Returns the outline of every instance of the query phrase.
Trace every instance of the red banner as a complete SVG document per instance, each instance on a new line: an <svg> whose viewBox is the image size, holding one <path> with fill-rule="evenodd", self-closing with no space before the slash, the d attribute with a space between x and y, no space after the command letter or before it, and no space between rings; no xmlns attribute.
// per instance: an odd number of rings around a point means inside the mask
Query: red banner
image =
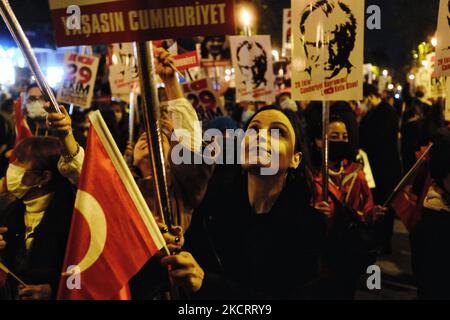
<svg viewBox="0 0 450 320"><path fill-rule="evenodd" d="M234 7L234 0L109 0L90 0L86 1L74 0L69 1L61 0L49 0L57 46L86 45L153 40L169 38L182 38L186 37L231 34L235 34ZM80 28L73 27L77 18L76 13L70 14L66 13L68 5L78 5L80 9Z"/></svg>
<svg viewBox="0 0 450 320"><path fill-rule="evenodd" d="M177 55L173 57L175 66L176 66L179 71L184 71L191 68L198 67L200 66L200 60L197 51L190 51L192 52L188 52L181 54Z"/></svg>

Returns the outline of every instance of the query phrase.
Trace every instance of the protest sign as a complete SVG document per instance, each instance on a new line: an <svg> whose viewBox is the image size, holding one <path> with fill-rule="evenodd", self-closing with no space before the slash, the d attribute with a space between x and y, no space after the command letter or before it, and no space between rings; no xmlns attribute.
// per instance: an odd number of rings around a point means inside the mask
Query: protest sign
<svg viewBox="0 0 450 320"><path fill-rule="evenodd" d="M361 100L363 83L363 57L364 35L364 1L360 0L292 0L293 67L292 92L294 100Z"/></svg>
<svg viewBox="0 0 450 320"><path fill-rule="evenodd" d="M63 83L57 95L57 100L62 103L72 104L84 108L90 108L94 92L95 83L99 62L99 57L69 52L65 54L65 73Z"/></svg>
<svg viewBox="0 0 450 320"><path fill-rule="evenodd" d="M269 36L257 35L259 36L236 36L230 37L230 41L233 65L235 70L236 82L236 98L238 102L243 101L264 101L269 104L274 102L275 98L274 84L275 78L273 71L273 64L271 50L271 41Z"/></svg>

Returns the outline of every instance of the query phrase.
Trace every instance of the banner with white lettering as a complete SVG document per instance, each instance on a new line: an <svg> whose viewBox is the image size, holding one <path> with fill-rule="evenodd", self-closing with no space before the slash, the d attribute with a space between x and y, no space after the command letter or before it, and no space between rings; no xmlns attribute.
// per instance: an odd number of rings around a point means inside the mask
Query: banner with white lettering
<svg viewBox="0 0 450 320"><path fill-rule="evenodd" d="M112 96L117 97L121 97L123 96L128 97L131 91L138 92L140 91L139 80L139 75L137 63L134 52L134 48L132 43L118 43L110 46L111 62L109 69L109 80Z"/></svg>
<svg viewBox="0 0 450 320"><path fill-rule="evenodd" d="M49 0L56 42L57 46L65 46L85 44L86 45L125 42L141 42L145 41L172 38L187 38L195 36L230 34L235 34L234 7L234 0L122 0ZM66 9L70 6L78 6L80 18L75 10L72 14L68 14Z"/></svg>
<svg viewBox="0 0 450 320"><path fill-rule="evenodd" d="M235 70L236 92L236 96L237 102L244 101L264 101L269 104L275 102L275 94L274 85L275 77L273 71L273 64L271 50L271 40L269 35L259 35L257 36L234 36L230 37L230 42L233 66Z"/></svg>
<svg viewBox="0 0 450 320"><path fill-rule="evenodd" d="M437 34L437 44L436 51L437 57L436 72L437 76L450 76L450 0L441 0L440 3L438 23Z"/></svg>
<svg viewBox="0 0 450 320"><path fill-rule="evenodd" d="M364 0L292 0L293 56L292 94L295 100L362 100L363 72L364 26Z"/></svg>
<svg viewBox="0 0 450 320"><path fill-rule="evenodd" d="M191 51L184 53L180 54L173 57L174 63L174 64L179 71L183 71L187 70L191 68L198 67L200 66L200 59L197 51Z"/></svg>
<svg viewBox="0 0 450 320"><path fill-rule="evenodd" d="M57 100L62 103L72 104L84 108L90 108L93 96L95 83L99 62L99 58L95 56L67 52L65 55L65 71L63 83L57 95Z"/></svg>

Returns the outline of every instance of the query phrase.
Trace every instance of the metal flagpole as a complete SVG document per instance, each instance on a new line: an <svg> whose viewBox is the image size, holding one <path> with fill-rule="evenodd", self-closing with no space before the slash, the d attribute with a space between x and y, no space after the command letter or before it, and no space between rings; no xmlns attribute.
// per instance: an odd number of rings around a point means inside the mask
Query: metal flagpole
<svg viewBox="0 0 450 320"><path fill-rule="evenodd" d="M433 145L433 143L430 143L426 150L416 162L414 165L402 179L397 185L384 203L383 205L384 207L388 206L393 199L395 197L399 190L403 189L408 182L412 175L413 176L417 171L417 170L420 166L426 159Z"/></svg>
<svg viewBox="0 0 450 320"><path fill-rule="evenodd" d="M330 105L328 101L323 101L322 106L323 110L322 111L322 181L323 201L328 202L328 184L329 154L328 131L329 123L329 119Z"/></svg>
<svg viewBox="0 0 450 320"><path fill-rule="evenodd" d="M172 218L169 199L166 169L164 163L161 128L160 130L159 101L155 84L153 47L152 42L138 42L136 45L142 95L144 112L144 121L149 149L149 154L152 166L153 181L159 213L165 224L170 228L172 227Z"/></svg>
<svg viewBox="0 0 450 320"><path fill-rule="evenodd" d="M51 106L54 110L54 112L61 113L56 99L51 89L42 72L28 40L11 7L8 0L0 0L0 13L8 28L16 43L22 52L27 61L30 68L35 78L38 85L46 100L49 101Z"/></svg>

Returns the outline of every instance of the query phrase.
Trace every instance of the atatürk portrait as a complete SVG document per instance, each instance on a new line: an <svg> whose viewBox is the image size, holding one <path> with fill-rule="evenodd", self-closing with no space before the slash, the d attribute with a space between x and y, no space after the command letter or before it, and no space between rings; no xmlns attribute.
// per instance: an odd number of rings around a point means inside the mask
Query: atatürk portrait
<svg viewBox="0 0 450 320"><path fill-rule="evenodd" d="M239 69L244 79L243 82L245 84L251 83L253 89L256 89L263 85L266 86L267 84L267 80L265 76L267 71L268 65L268 59L267 54L263 46L257 42L243 41L237 48L236 56L237 58Z"/></svg>
<svg viewBox="0 0 450 320"><path fill-rule="evenodd" d="M315 77L314 70L323 70L325 79L333 79L345 71L347 75L351 73L353 66L350 60L350 55L355 47L357 24L356 19L349 7L340 0L318 0L312 5L308 5L301 14L300 19L300 26L301 42L306 55L306 62L305 71L309 74L311 78Z"/></svg>

